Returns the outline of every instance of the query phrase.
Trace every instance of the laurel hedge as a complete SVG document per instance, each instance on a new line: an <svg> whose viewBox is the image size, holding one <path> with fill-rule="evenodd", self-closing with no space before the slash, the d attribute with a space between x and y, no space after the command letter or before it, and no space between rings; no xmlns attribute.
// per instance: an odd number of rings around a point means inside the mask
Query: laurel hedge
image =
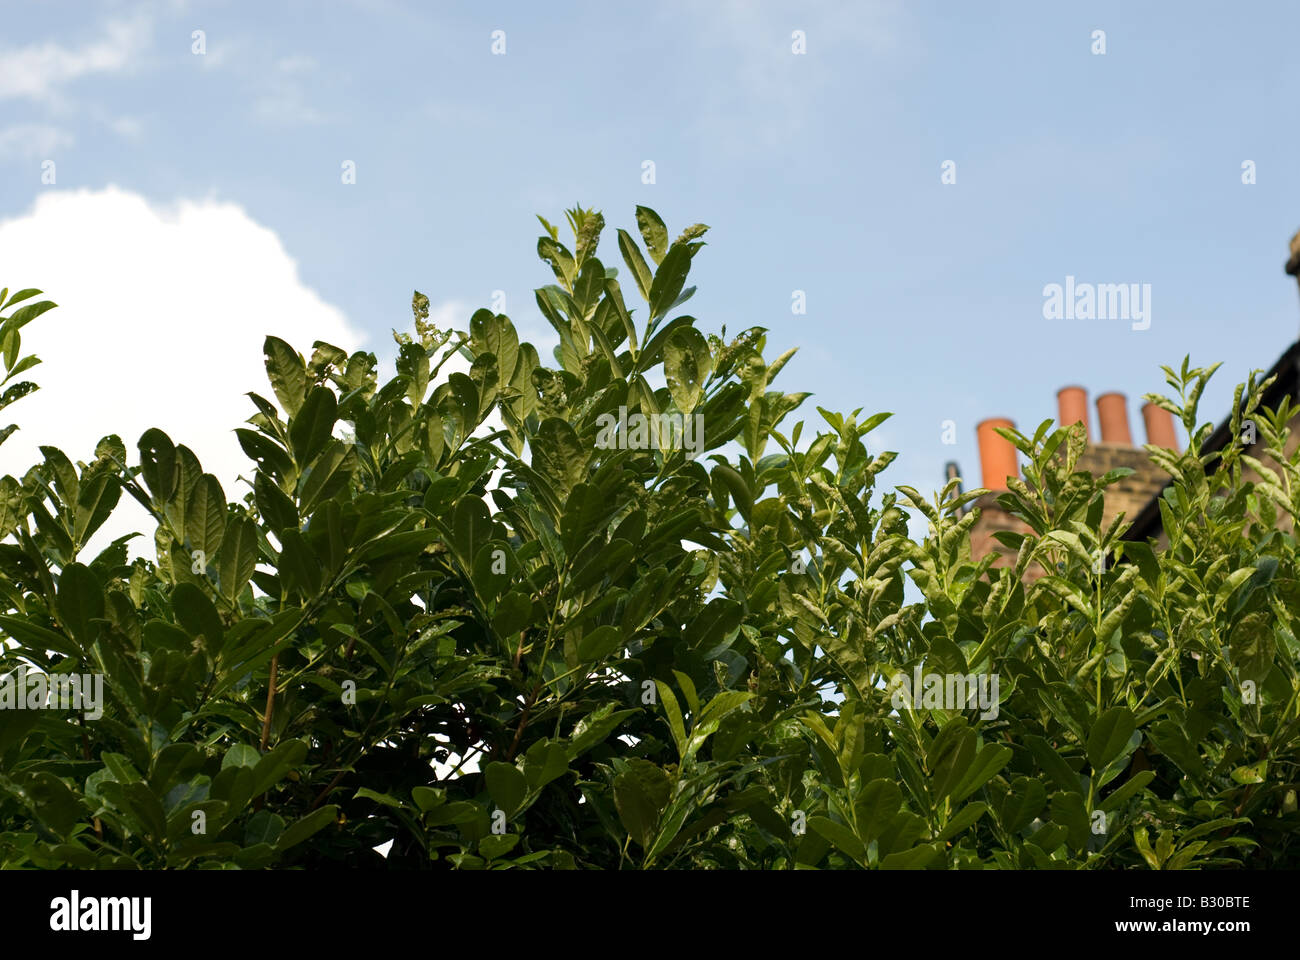
<svg viewBox="0 0 1300 960"><path fill-rule="evenodd" d="M1271 459L1260 463L1239 446L1208 454L1197 402L1213 369L1167 369L1171 409L1191 437L1185 452L1151 452L1175 480L1160 502L1167 545L1123 541L1124 521L1100 526L1106 477L1077 470L1083 434L1045 422L1032 437L1013 434L1027 465L1002 502L1032 533L1003 536L1017 560L1006 568L971 559L972 502L985 491L877 489L893 453L871 454L864 438L888 416L824 411L790 424L810 394L773 386L793 351L768 361L763 328L716 333L682 311L705 226L690 225L674 240L654 210L636 208L636 233L616 231L623 273L597 259L604 217L581 207L567 212L571 247L546 220L536 250L555 277L535 297L560 343L545 361L504 315L478 309L463 332L437 329L417 292L411 332L397 335L396 374L381 384L376 355L315 342L308 355L272 335L264 341L269 394L250 394L252 416L236 433L249 459L246 488L227 492L182 439L149 429L132 448L110 435L82 462L50 447L24 477L0 479L0 630L6 638L0 694L0 864L7 868L728 869L1271 868L1300 866L1297 754L1300 743L1300 585L1292 524L1300 508L1300 454L1287 452L1291 409L1263 410L1255 377L1237 391L1233 429L1251 417ZM6 384L37 361L21 355L20 328L54 305L28 290L0 296ZM148 511L153 558L132 558L125 537L87 555L84 549L127 496ZM909 510L929 520L925 539L909 537ZM21 381L0 396L2 408L35 387Z"/></svg>

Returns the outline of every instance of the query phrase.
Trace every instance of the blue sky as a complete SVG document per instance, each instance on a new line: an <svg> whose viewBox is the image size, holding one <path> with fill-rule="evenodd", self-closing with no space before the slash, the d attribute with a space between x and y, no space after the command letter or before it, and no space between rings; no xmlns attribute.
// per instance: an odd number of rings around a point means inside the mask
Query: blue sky
<svg viewBox="0 0 1300 960"><path fill-rule="evenodd" d="M601 258L621 268L612 227L633 229L636 204L654 207L674 233L697 220L712 226L691 277L700 289L689 308L705 331L769 326L769 356L800 346L777 385L816 392L805 407L895 411L876 443L901 452L883 481L934 490L951 458L978 484L977 421L1007 415L1026 431L1055 412L1055 390L1069 383L1128 393L1133 437L1141 442L1140 394L1164 389L1160 363L1225 361L1202 410L1217 422L1247 370L1268 367L1300 331L1296 282L1282 273L1289 237L1300 227L1299 132L1294 119L1300 4L939 2L424 4L340 3L46 3L9 6L0 38L0 284L44 286L53 298L106 255L137 307L100 303L91 322L131 335L137 312L171 311L178 351L204 352L180 301L231 298L206 325L279 333L308 350L314 317L354 331L361 345L388 353L391 327L407 328L411 291L417 287L462 324L499 289L507 293L507 312L527 335L545 330L530 292L551 277L535 254L538 212L556 223L575 201L602 210L610 224ZM242 210L239 230L219 232L181 291L130 236L114 243L112 225L83 252L30 222L54 216L36 203L53 192L98 193L112 186L162 211L187 203ZM1070 275L1082 282L1151 284L1151 328L1137 331L1125 320L1044 320L1043 288ZM278 300L245 277L248 236L273 232L288 266L269 281L301 287ZM77 316L71 300L35 379L56 378ZM21 219L44 240L3 243L5 222ZM806 291L807 314L791 313L792 291ZM955 420L957 444L941 443L942 421ZM492 31L505 31L506 55L492 55ZM42 184L43 162L57 161L57 183ZM341 184L341 163L356 163L356 184ZM1105 30L1106 54L1093 54L1093 30ZM1242 162L1254 161L1257 183L1242 184ZM956 183L940 183L943 162L956 163ZM642 183L642 161L655 161L656 183ZM41 276L12 276L4 256ZM807 53L792 53L794 30L805 32ZM193 54L193 30L203 30L207 53ZM221 393L219 370L203 389Z"/></svg>

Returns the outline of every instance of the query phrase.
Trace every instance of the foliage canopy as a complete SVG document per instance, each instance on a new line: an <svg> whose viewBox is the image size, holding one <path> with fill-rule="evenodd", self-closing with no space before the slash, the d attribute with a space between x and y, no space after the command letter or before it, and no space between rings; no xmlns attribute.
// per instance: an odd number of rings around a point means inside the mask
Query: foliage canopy
<svg viewBox="0 0 1300 960"><path fill-rule="evenodd" d="M111 435L82 463L49 446L25 477L0 479L0 629L9 639L2 668L103 676L103 716L89 720L70 710L0 709L0 865L9 868L495 868L544 867L900 868L1297 867L1299 703L1296 539L1278 523L1300 512L1300 455L1286 453L1290 410L1258 411L1261 383L1239 388L1234 417L1253 416L1274 463L1204 453L1196 405L1212 369L1165 370L1191 443L1182 454L1152 451L1176 481L1160 503L1170 547L1122 542L1122 525L1099 526L1105 478L1076 470L1083 435L1045 423L1030 437L1014 434L1028 466L1003 502L1032 529L1005 570L970 559L971 501L984 492L875 490L894 454L870 454L864 438L887 417L818 411L821 426L786 425L810 394L773 387L793 351L768 362L763 328L707 335L681 309L705 226L689 226L675 240L653 210L636 209L638 234L616 231L623 275L596 257L605 219L581 207L568 212L572 248L546 220L536 251L555 276L535 297L560 342L548 364L503 315L477 310L465 331L437 330L417 292L412 334L398 334L397 375L381 385L376 355L314 343L309 357L273 335L264 342L270 396L250 395L255 411L237 435L250 460L246 494L234 501L189 448L152 429L131 450ZM997 715L909 703L896 710L893 683L919 674L999 676ZM703 418L701 448L598 443L601 423L620 413ZM129 559L125 537L88 559L82 551L127 494L152 517L156 560ZM20 306L0 326L7 382L37 361L21 357L19 329L54 304ZM909 538L906 508L928 517L929 536ZM0 395L1 408L35 387L20 382ZM0 295L0 313L40 292ZM1021 575L1033 562L1051 573L1030 584ZM906 603L905 577L923 599Z"/></svg>

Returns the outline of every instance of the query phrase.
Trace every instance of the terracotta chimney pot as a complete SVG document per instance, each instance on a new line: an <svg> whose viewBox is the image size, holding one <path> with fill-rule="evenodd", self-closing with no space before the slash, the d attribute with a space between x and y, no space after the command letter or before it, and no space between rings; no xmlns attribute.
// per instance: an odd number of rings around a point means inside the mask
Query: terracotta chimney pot
<svg viewBox="0 0 1300 960"><path fill-rule="evenodd" d="M1079 422L1083 424L1086 438L1090 443L1092 439L1087 411L1087 392L1083 387L1075 385L1063 387L1057 394L1059 415L1058 422L1062 428Z"/></svg>
<svg viewBox="0 0 1300 960"><path fill-rule="evenodd" d="M1099 396L1096 401L1100 421L1101 437L1102 443L1132 447L1133 443L1129 425L1125 394L1117 392L1110 392Z"/></svg>
<svg viewBox="0 0 1300 960"><path fill-rule="evenodd" d="M1147 442L1152 445L1176 451L1179 449L1172 416L1168 411L1163 409L1155 404L1148 402L1142 406L1142 414L1145 422Z"/></svg>
<svg viewBox="0 0 1300 960"><path fill-rule="evenodd" d="M1018 454L1015 445L994 432L997 427L1014 429L1014 422L1005 418L991 418L980 422L977 426L977 435L981 461L983 486L988 489L998 491L1008 491L1007 478L1019 475Z"/></svg>

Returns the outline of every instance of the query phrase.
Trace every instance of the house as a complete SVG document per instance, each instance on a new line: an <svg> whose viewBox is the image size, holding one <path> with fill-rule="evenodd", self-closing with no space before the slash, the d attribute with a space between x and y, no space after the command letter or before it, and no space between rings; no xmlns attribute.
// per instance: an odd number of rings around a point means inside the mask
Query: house
<svg viewBox="0 0 1300 960"><path fill-rule="evenodd" d="M1135 445L1130 429L1127 397L1119 392L1104 393L1095 400L1101 438L1093 440L1086 389L1075 384L1058 390L1058 424L1083 423L1089 442L1076 467L1099 476L1118 467L1130 467L1134 472L1105 490L1102 531L1120 511L1132 524L1124 534L1125 540L1142 541L1154 538L1161 546L1165 541L1158 500L1172 478L1152 462L1143 447ZM1028 527L997 504L997 497L1008 489L1008 479L1019 476L1018 450L994 431L999 427L1014 427L1013 420L992 417L977 424L977 431L983 486L991 491L973 502L982 512L971 533L973 558L981 559L991 552L999 554L994 567L1012 565L1015 554L994 538L997 531L1030 532ZM1263 394L1262 406L1275 409L1284 397L1291 397L1293 404L1300 404L1300 341L1295 342L1280 356L1265 376L1277 378ZM1141 409L1147 444L1176 450L1178 445L1171 414L1148 402ZM1267 464L1261 441L1248 430L1234 438L1227 415L1202 448L1207 452L1221 451L1231 442L1243 442L1251 455ZM1292 238L1286 272L1300 281L1300 232ZM1300 414L1291 421L1292 432L1286 449L1289 455L1300 445ZM1027 572L1030 579L1041 575L1041 569ZM955 464L948 464L949 477L956 471ZM1278 520L1289 524L1289 516ZM1206 470L1215 468L1212 460Z"/></svg>

